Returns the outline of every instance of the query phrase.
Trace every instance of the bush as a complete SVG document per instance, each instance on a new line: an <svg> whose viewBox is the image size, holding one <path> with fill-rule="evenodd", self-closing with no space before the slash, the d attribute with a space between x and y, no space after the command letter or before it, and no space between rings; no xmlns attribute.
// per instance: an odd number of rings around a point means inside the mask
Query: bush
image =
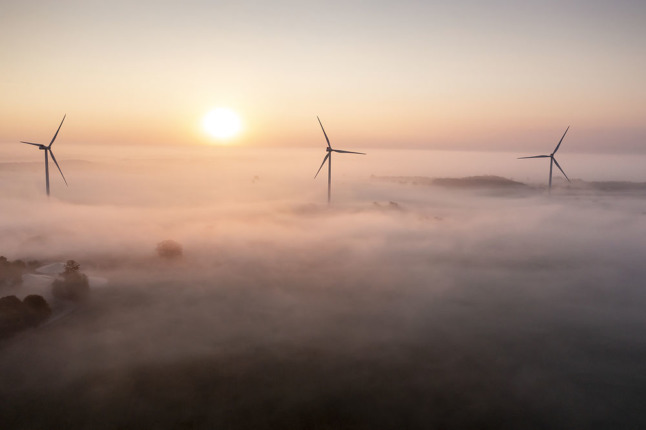
<svg viewBox="0 0 646 430"><path fill-rule="evenodd" d="M20 260L18 260L11 262L4 256L0 256L0 287L6 286L10 287L22 285L22 276L26 266L24 262Z"/></svg>
<svg viewBox="0 0 646 430"><path fill-rule="evenodd" d="M50 317L52 312L49 305L43 297L39 295L28 295L22 302L14 295L0 298L0 337L5 337L31 326L35 326L43 322Z"/></svg>
<svg viewBox="0 0 646 430"><path fill-rule="evenodd" d="M78 301L86 298L89 292L89 281L86 275L80 272L80 265L73 260L68 260L64 270L52 284L52 294L57 298Z"/></svg>
<svg viewBox="0 0 646 430"><path fill-rule="evenodd" d="M14 295L0 298L0 337L12 334L27 327L26 316L26 307L24 303Z"/></svg>
<svg viewBox="0 0 646 430"><path fill-rule="evenodd" d="M178 242L171 240L165 240L157 244L156 250L159 257L167 259L176 259L182 257L183 253L182 246Z"/></svg>
<svg viewBox="0 0 646 430"><path fill-rule="evenodd" d="M51 316L52 311L46 300L41 295L29 295L23 299L23 304L25 305L27 324L34 326L41 323Z"/></svg>

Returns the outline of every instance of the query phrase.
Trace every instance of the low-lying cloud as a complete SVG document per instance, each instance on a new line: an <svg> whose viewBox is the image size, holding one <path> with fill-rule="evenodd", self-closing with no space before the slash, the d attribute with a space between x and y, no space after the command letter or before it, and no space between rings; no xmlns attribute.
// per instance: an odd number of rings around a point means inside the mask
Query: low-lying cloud
<svg viewBox="0 0 646 430"><path fill-rule="evenodd" d="M205 160L114 161L106 164L69 163L69 190L56 181L49 201L29 180L31 169L1 170L0 177L26 181L5 187L0 223L1 253L11 259L37 259L45 263L76 259L87 274L109 280L105 287L92 289L90 300L61 320L2 341L0 352L0 415L11 428L426 428L629 428L646 424L646 414L641 413L646 335L644 304L646 210L641 196L586 192L548 195L535 190L509 195L381 182L342 173L340 162L333 184L334 206L324 206L325 184L306 177L299 182L277 161L257 156L226 159L218 172ZM183 258L170 262L156 257L155 245L168 238L182 244ZM11 294L29 295L27 283Z"/></svg>

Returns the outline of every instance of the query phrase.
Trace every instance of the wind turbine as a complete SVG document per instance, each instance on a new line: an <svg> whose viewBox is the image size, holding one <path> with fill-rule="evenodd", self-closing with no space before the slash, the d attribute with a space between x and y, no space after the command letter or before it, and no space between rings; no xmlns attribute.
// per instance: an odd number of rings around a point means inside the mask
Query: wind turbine
<svg viewBox="0 0 646 430"><path fill-rule="evenodd" d="M328 205L330 204L331 196L331 166L332 152L343 153L357 154L366 155L365 153L334 149L331 147L329 139L318 116L317 115L317 119L321 127L327 143L326 149L327 153L314 178L316 178L327 160L328 164Z"/></svg>
<svg viewBox="0 0 646 430"><path fill-rule="evenodd" d="M67 182L57 161L51 149L51 147L55 140L65 119L66 115L65 115L50 143L46 146L42 144L35 143L23 141L21 143L37 146L39 149L44 151L45 157L45 166L46 186L46 190L48 197L50 194L49 172L48 163L48 154L51 155L52 159L56 165L67 186Z"/></svg>
<svg viewBox="0 0 646 430"><path fill-rule="evenodd" d="M557 161L554 156L558 150L563 140L569 129L569 125L565 132L554 150L551 154L547 155L541 155L525 157L520 157L517 159L541 158L550 158L550 162L549 185L549 191L551 191L552 183L552 173L554 163L557 167L563 174L568 181L571 182Z"/></svg>

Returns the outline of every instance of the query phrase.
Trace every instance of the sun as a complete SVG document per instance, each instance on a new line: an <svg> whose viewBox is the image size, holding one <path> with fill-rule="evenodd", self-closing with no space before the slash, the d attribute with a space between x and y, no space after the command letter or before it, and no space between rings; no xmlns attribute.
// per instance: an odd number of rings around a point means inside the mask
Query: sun
<svg viewBox="0 0 646 430"><path fill-rule="evenodd" d="M203 127L206 132L213 137L223 140L232 138L239 134L242 128L241 119L237 113L230 109L221 107L208 112L203 119Z"/></svg>

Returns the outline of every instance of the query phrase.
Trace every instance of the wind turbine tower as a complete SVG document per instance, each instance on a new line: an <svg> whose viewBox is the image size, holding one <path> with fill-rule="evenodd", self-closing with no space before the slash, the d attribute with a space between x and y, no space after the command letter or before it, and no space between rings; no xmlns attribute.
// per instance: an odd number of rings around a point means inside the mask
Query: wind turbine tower
<svg viewBox="0 0 646 430"><path fill-rule="evenodd" d="M553 165L555 164L568 181L571 182L559 164L555 157L555 154L558 150L563 140L569 129L569 125L565 132L557 145L552 153L548 155L540 155L524 157L519 157L518 159L543 158L550 158L549 184L549 190L551 193L552 183L552 179Z"/></svg>
<svg viewBox="0 0 646 430"><path fill-rule="evenodd" d="M49 144L50 145L43 145L43 144L21 141L21 143L37 146L39 149L44 151L45 159L46 190L48 197L50 194L49 167L48 166L48 155L51 155L51 157L62 176L67 187L67 183L62 171L51 149L52 146L57 137L57 136L66 117L65 114L55 134Z"/></svg>
<svg viewBox="0 0 646 430"><path fill-rule="evenodd" d="M315 179L327 161L328 165L328 205L330 204L331 198L331 168L332 152L345 153L366 155L365 153L334 149L331 146L330 141L318 116L317 115L317 119L321 127L327 143L326 151L327 153L315 176Z"/></svg>

